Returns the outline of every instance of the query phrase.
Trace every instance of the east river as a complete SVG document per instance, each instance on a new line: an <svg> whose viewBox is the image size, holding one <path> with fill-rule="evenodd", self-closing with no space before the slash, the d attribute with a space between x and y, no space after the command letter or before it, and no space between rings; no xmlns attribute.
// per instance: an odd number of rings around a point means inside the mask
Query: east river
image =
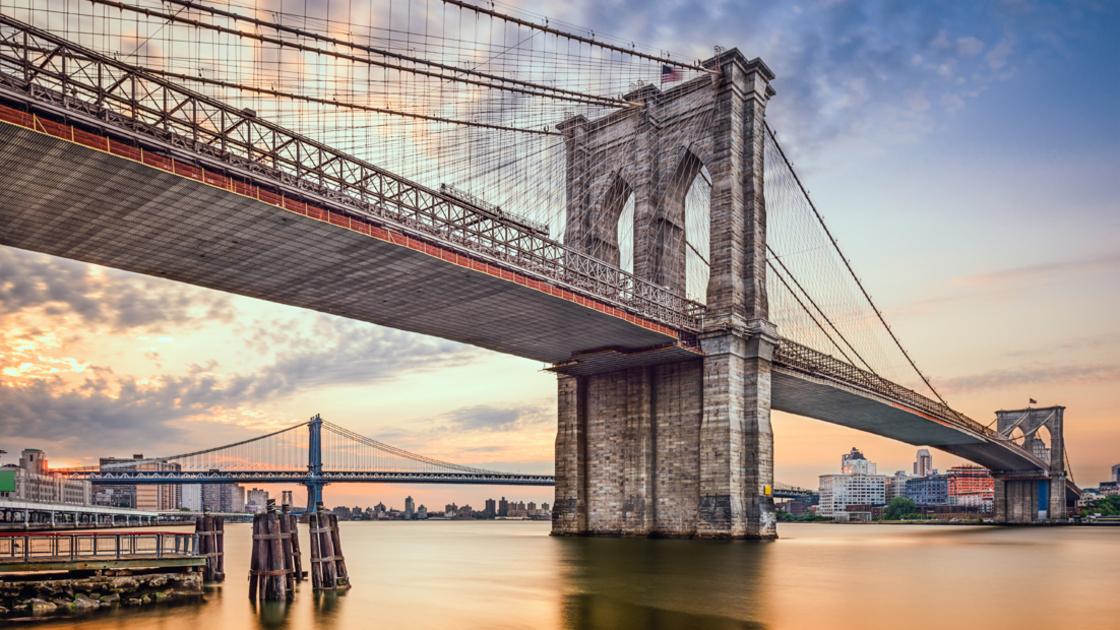
<svg viewBox="0 0 1120 630"><path fill-rule="evenodd" d="M342 543L354 588L345 594L315 594L305 581L291 604L252 605L248 600L249 525L226 525L227 580L207 588L205 602L97 611L84 616L33 622L26 627L136 630L305 629L483 629L510 628L638 630L789 628L917 629L924 628L1120 628L1120 527L1009 528L950 526L782 524L778 542L587 539L550 538L548 522L343 522ZM306 563L307 529L301 528Z"/></svg>

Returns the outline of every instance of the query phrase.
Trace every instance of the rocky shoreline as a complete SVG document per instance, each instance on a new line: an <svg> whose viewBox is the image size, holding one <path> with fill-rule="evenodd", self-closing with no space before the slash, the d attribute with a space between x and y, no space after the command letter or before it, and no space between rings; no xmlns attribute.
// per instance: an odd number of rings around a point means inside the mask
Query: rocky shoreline
<svg viewBox="0 0 1120 630"><path fill-rule="evenodd" d="M202 573L193 571L169 572L164 568L146 571L132 571L126 570L106 571L99 575L89 571L89 575L62 574L44 575L29 574L0 576L0 618L10 619L14 616L39 616L92 610L103 607L144 605L164 601L198 598L202 596Z"/></svg>

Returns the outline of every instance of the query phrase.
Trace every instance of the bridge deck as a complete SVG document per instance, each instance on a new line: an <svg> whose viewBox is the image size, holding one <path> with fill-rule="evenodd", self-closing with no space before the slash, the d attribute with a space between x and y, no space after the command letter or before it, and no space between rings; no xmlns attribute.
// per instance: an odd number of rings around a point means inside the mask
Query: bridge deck
<svg viewBox="0 0 1120 630"><path fill-rule="evenodd" d="M0 244L51 254L458 341L509 354L555 364L585 350L607 346L636 349L677 343L678 335L670 329L574 293L538 282L509 270L346 219L342 215L311 218L306 207L247 185L243 189L254 197L230 191L233 183L191 166L153 155L134 154L154 166L91 147L109 147L107 140L91 134L77 135L68 125L49 128L58 135L85 140L84 144L0 121Z"/></svg>

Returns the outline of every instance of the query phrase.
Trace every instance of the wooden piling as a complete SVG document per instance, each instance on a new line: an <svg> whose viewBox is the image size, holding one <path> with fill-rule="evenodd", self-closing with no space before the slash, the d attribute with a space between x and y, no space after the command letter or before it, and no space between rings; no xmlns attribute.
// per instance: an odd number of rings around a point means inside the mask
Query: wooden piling
<svg viewBox="0 0 1120 630"><path fill-rule="evenodd" d="M306 574L303 570L302 560L298 532L298 518L293 514L287 514L290 532L290 540L292 552L292 563L293 573L297 582L301 582L306 578Z"/></svg>
<svg viewBox="0 0 1120 630"><path fill-rule="evenodd" d="M276 514L274 501L269 501L267 513L255 515L253 523L253 554L250 572L250 597L255 600L268 601L292 600L294 596L294 586L290 550L286 550L285 532L288 515Z"/></svg>
<svg viewBox="0 0 1120 630"><path fill-rule="evenodd" d="M341 548L338 519L337 515L329 515L329 534L332 541L334 561L337 576L336 583L336 588L349 588L349 580L344 558Z"/></svg>
<svg viewBox="0 0 1120 630"><path fill-rule="evenodd" d="M224 581L224 519L204 512L202 516L196 517L196 534L198 538L198 551L199 555L206 558L206 564L203 570L203 577L205 581Z"/></svg>
<svg viewBox="0 0 1120 630"><path fill-rule="evenodd" d="M251 600L256 601L258 597L258 588L261 571L259 535L261 532L261 524L260 514L254 515L252 526L252 550L249 577L249 596Z"/></svg>
<svg viewBox="0 0 1120 630"><path fill-rule="evenodd" d="M320 559L322 555L320 549L317 531L317 520L315 512L307 515L308 521L308 527L310 534L310 569L313 589L318 590L322 589L322 568Z"/></svg>
<svg viewBox="0 0 1120 630"><path fill-rule="evenodd" d="M282 553L284 558L285 568L290 569L285 576L286 589L291 592L294 592L295 586L294 563L292 541L292 537L291 520L288 513L288 507L284 505L278 519L281 538Z"/></svg>

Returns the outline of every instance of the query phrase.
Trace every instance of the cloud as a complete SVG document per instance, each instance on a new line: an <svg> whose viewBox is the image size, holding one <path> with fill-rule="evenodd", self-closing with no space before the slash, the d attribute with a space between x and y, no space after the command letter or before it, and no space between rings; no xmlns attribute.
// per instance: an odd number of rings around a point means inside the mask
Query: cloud
<svg viewBox="0 0 1120 630"><path fill-rule="evenodd" d="M233 308L227 295L181 284L170 283L164 280L8 247L0 246L0 315L38 309L50 316L76 314L86 325L100 325L116 331L140 327L160 328L166 325L182 325L193 322L227 322L232 318Z"/></svg>
<svg viewBox="0 0 1120 630"><path fill-rule="evenodd" d="M1081 365L1077 366L1060 366L1037 368L1027 368L989 371L981 374L935 380L934 386L944 393L957 393L1002 388L1020 387L1026 385L1043 383L1049 385L1111 381L1120 381L1120 365Z"/></svg>
<svg viewBox="0 0 1120 630"><path fill-rule="evenodd" d="M555 420L552 414L553 405L527 405L508 407L499 407L488 405L481 405L463 408L445 414L439 418L441 428L452 431L509 431L519 429L531 424L551 423Z"/></svg>
<svg viewBox="0 0 1120 630"><path fill-rule="evenodd" d="M953 284L972 287L990 287L1019 282L1034 281L1057 276L1104 271L1120 268L1120 254L1110 254L1081 260L1051 262L1013 268L961 277L952 280Z"/></svg>
<svg viewBox="0 0 1120 630"><path fill-rule="evenodd" d="M980 53L986 45L976 37L968 36L957 39L957 50L959 55L963 57L972 57Z"/></svg>
<svg viewBox="0 0 1120 630"><path fill-rule="evenodd" d="M186 444L212 446L268 428L286 420L251 412L259 406L280 401L295 393L335 386L369 384L437 366L465 365L482 354L472 347L318 314L314 337L293 336L290 343L277 349L277 359L248 374L224 374L218 361L192 366L183 374L163 375L143 380L117 376L104 367L82 366L90 374L76 385L48 373L38 378L0 380L0 438L24 444L39 442L57 445L61 453L89 455L92 450L119 450L122 444L131 449L165 453L184 450Z"/></svg>

